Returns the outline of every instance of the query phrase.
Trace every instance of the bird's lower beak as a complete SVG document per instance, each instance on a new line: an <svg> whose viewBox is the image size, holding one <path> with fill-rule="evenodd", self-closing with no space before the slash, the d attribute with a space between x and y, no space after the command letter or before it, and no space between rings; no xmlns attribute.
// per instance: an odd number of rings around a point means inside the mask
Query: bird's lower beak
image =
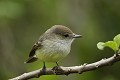
<svg viewBox="0 0 120 80"><path fill-rule="evenodd" d="M74 33L73 38L79 38L83 36L81 35L79 35L75 34Z"/></svg>

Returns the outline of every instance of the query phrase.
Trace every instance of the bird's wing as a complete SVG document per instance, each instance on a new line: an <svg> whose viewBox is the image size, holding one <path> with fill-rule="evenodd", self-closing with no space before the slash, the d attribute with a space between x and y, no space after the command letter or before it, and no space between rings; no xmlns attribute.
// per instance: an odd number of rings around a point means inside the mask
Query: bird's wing
<svg viewBox="0 0 120 80"><path fill-rule="evenodd" d="M35 51L39 48L39 50L42 46L42 42L40 41L39 41L35 43L32 48L30 52L29 57L31 57L35 55Z"/></svg>
<svg viewBox="0 0 120 80"><path fill-rule="evenodd" d="M30 63L36 61L37 59L35 56L35 51L38 49L42 48L43 45L42 44L44 38L43 35L39 38L38 42L35 43L32 48L29 54L29 58L23 63Z"/></svg>
<svg viewBox="0 0 120 80"><path fill-rule="evenodd" d="M30 50L29 58L23 63L30 63L36 61L38 59L34 56L35 54L35 52L37 49L42 47L41 42L37 41L39 42L36 42L33 46L31 52Z"/></svg>
<svg viewBox="0 0 120 80"><path fill-rule="evenodd" d="M39 41L37 42L33 45L31 52L30 50L29 58L23 63L30 63L36 61L38 59L34 56L35 54L35 52L37 49L42 47L42 43L41 45L42 42Z"/></svg>
<svg viewBox="0 0 120 80"><path fill-rule="evenodd" d="M29 54L29 57L33 57L35 55L35 51L38 49L42 48L43 44L42 46L42 43L45 37L44 38L44 34L42 35L41 35L39 39L33 46Z"/></svg>

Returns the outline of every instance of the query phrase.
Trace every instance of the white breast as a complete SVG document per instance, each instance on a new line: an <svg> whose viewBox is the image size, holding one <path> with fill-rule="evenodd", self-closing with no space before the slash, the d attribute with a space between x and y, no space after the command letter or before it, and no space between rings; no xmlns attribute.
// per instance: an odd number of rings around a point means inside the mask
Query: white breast
<svg viewBox="0 0 120 80"><path fill-rule="evenodd" d="M43 61L44 61L47 62L45 61L50 62L56 62L68 55L70 51L71 45L72 42L66 42L61 40L53 41L47 40L43 42L43 47L42 48L37 50L36 52L36 56Z"/></svg>

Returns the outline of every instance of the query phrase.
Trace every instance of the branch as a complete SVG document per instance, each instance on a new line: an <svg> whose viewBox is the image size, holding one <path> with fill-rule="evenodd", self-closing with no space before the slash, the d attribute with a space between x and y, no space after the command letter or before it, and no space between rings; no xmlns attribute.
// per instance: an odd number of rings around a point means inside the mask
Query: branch
<svg viewBox="0 0 120 80"><path fill-rule="evenodd" d="M83 72L91 71L101 67L108 66L110 66L119 61L120 61L120 54L115 54L111 57L106 59L103 59L99 61L89 64L84 64L80 66L65 67L59 66L61 67L48 68L44 71L43 72L42 68L38 70L33 71L26 73L23 74L17 77L10 79L8 80L26 80L32 78L37 78L43 75L68 75L73 73L77 73L81 74Z"/></svg>

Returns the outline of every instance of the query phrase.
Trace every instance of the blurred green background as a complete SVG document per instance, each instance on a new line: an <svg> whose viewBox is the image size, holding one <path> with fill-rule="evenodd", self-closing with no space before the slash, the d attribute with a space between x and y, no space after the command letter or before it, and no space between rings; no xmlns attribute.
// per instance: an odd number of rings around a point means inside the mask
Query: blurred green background
<svg viewBox="0 0 120 80"><path fill-rule="evenodd" d="M114 52L110 49L107 48L103 51L98 50L96 46L97 43L101 41L105 41L112 40L113 37L119 33L120 33L120 0L67 0L0 0L0 80L6 80L13 77L20 75L26 72L32 71L41 68L44 64L40 61L35 62L31 64L26 64L22 63L28 58L28 55L31 49L33 44L37 41L40 35L53 25L58 24L64 25L68 27L74 31L75 33L83 35L83 37L74 41L71 52L66 58L59 62L60 65L65 66L71 66L80 65L84 63L90 63L112 56ZM67 76L43 76L37 79L31 79L34 80L87 80L119 80L120 78L120 64L119 62L114 65L110 67L106 67L98 69L94 71L86 72L82 74L74 74ZM56 65L53 63L46 63L47 68L48 67L52 67Z"/></svg>

